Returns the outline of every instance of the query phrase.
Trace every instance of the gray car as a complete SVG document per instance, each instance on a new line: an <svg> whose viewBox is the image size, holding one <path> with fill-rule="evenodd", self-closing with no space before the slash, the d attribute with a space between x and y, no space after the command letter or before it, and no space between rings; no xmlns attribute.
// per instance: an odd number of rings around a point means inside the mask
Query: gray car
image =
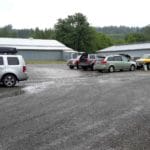
<svg viewBox="0 0 150 150"><path fill-rule="evenodd" d="M110 72L119 71L127 70L134 71L136 68L136 62L135 62L131 60L127 57L123 55L112 55L108 56L100 56L98 57L94 66L94 69L100 71L105 71L105 70Z"/></svg>
<svg viewBox="0 0 150 150"><path fill-rule="evenodd" d="M27 80L28 78L26 65L24 60L22 56L20 55L14 55L0 54L0 82L3 83L4 86L9 87L15 86L16 82L19 81Z"/></svg>

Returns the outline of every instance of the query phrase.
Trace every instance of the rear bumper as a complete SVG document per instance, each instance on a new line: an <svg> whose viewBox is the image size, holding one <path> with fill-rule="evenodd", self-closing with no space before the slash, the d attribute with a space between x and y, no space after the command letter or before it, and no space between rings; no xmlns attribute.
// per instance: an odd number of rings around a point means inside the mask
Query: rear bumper
<svg viewBox="0 0 150 150"><path fill-rule="evenodd" d="M106 65L99 65L95 64L94 66L94 70L108 70L108 66Z"/></svg>
<svg viewBox="0 0 150 150"><path fill-rule="evenodd" d="M93 65L91 64L81 63L77 64L81 67L91 67Z"/></svg>
<svg viewBox="0 0 150 150"><path fill-rule="evenodd" d="M23 81L28 80L29 77L27 73L22 74L19 78L18 76L18 81Z"/></svg>

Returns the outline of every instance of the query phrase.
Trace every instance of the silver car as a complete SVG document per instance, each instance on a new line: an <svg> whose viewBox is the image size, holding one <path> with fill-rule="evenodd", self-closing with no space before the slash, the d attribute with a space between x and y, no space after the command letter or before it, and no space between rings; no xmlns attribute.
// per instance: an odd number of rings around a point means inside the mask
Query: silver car
<svg viewBox="0 0 150 150"><path fill-rule="evenodd" d="M22 56L20 55L14 55L0 54L0 82L3 83L4 86L9 87L15 86L16 82L19 81L27 80L28 78L26 65L24 60Z"/></svg>
<svg viewBox="0 0 150 150"><path fill-rule="evenodd" d="M106 71L104 70L111 72L118 71L127 70L134 71L136 68L136 62L135 62L131 60L127 57L123 55L112 55L108 56L100 56L98 57L94 66L94 69L100 71Z"/></svg>

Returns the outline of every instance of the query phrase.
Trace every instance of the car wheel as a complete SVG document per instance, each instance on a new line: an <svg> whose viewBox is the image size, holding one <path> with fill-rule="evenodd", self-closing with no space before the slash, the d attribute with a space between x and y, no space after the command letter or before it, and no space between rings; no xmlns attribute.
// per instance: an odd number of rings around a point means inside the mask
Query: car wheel
<svg viewBox="0 0 150 150"><path fill-rule="evenodd" d="M77 63L76 68L79 69L79 65Z"/></svg>
<svg viewBox="0 0 150 150"><path fill-rule="evenodd" d="M91 71L94 71L94 64L92 64L91 67Z"/></svg>
<svg viewBox="0 0 150 150"><path fill-rule="evenodd" d="M15 76L11 74L8 74L4 76L2 81L4 86L8 87L12 87L15 86L16 82L16 77Z"/></svg>
<svg viewBox="0 0 150 150"><path fill-rule="evenodd" d="M115 70L114 66L110 66L108 70L110 73L114 72Z"/></svg>
<svg viewBox="0 0 150 150"><path fill-rule="evenodd" d="M133 65L130 66L130 71L134 71L135 70L135 66Z"/></svg>
<svg viewBox="0 0 150 150"><path fill-rule="evenodd" d="M88 69L86 68L88 67L84 66L81 68L85 71Z"/></svg>
<svg viewBox="0 0 150 150"><path fill-rule="evenodd" d="M70 69L74 69L74 66L69 66Z"/></svg>
<svg viewBox="0 0 150 150"><path fill-rule="evenodd" d="M150 63L148 63L147 66L148 70L150 70Z"/></svg>

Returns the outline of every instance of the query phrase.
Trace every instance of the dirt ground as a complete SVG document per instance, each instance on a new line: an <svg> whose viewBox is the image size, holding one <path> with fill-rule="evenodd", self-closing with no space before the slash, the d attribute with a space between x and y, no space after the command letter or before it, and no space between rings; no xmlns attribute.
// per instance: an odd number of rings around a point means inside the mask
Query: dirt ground
<svg viewBox="0 0 150 150"><path fill-rule="evenodd" d="M30 77L28 81L20 82L15 88L5 88L0 85L0 150L149 150L150 148L150 71L136 71L132 72L128 71L124 72L108 73L101 73L94 71L71 70L65 65L57 65L28 65L28 73Z"/></svg>

